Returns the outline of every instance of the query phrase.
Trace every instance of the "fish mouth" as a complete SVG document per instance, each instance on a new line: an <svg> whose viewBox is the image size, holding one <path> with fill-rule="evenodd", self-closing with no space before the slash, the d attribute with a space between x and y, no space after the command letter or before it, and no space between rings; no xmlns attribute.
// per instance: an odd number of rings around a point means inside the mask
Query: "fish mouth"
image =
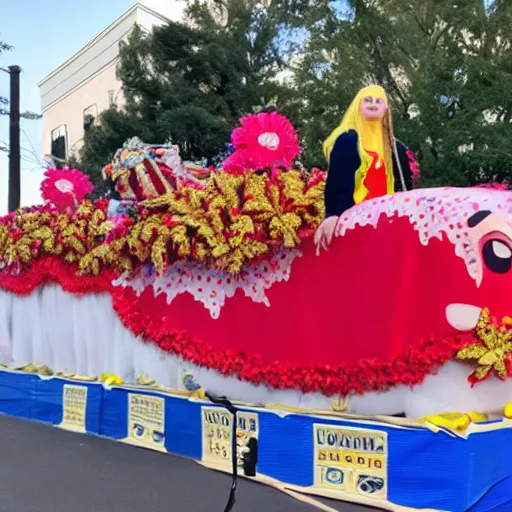
<svg viewBox="0 0 512 512"><path fill-rule="evenodd" d="M451 303L446 308L446 319L451 326L459 331L463 332L472 330L476 327L482 311L482 308L477 306L459 303Z"/></svg>

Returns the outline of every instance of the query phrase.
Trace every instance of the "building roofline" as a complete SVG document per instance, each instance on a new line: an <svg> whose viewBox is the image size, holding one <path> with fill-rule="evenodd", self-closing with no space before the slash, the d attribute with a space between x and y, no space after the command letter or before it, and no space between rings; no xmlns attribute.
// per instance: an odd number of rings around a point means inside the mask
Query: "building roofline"
<svg viewBox="0 0 512 512"><path fill-rule="evenodd" d="M139 9L153 15L163 21L169 22L168 18L148 7L142 4L141 5L138 0L135 4L122 15L99 34L57 68L42 79L37 85L40 87L75 60L77 59L93 46L97 43L135 12Z"/></svg>
<svg viewBox="0 0 512 512"><path fill-rule="evenodd" d="M110 68L117 63L119 57L117 57L109 62L90 76L85 80L79 84L75 86L51 102L46 105L42 110L43 114L55 105L60 101L68 97L74 92L91 81L95 78L101 73Z"/></svg>

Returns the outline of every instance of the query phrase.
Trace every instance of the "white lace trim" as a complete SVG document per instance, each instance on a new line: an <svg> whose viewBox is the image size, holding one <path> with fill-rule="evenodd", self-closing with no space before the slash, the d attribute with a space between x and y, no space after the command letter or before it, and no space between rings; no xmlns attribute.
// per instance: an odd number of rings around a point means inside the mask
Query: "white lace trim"
<svg viewBox="0 0 512 512"><path fill-rule="evenodd" d="M469 275L480 285L482 278L482 263L477 250L471 240L467 223L468 217L481 210L489 210L497 214L512 215L512 192L488 188L438 188L436 189L419 189L414 191L396 194L364 202L341 215L336 230L336 236L341 236L358 226L377 226L380 216L383 214L390 218L394 216L408 217L418 234L422 244L426 246L431 238L442 240L444 232L448 239L455 247L455 253L465 261Z"/></svg>
<svg viewBox="0 0 512 512"><path fill-rule="evenodd" d="M270 260L247 266L241 274L235 277L231 274L214 268L209 268L195 262L181 261L174 264L163 275L158 275L151 267L146 265L137 273L131 276L126 274L113 281L114 286L131 287L139 297L147 287L152 286L155 297L162 293L166 295L168 305L180 294L189 293L209 310L212 318L217 319L226 300L233 297L237 290L242 290L244 294L255 302L271 306L265 292L276 282L289 281L292 262L303 254L297 249L280 251L272 256Z"/></svg>

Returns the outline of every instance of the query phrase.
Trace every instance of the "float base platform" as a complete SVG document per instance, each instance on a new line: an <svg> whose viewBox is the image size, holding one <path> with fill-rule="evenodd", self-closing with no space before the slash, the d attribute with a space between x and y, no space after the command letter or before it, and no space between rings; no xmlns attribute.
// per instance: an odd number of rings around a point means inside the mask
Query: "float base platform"
<svg viewBox="0 0 512 512"><path fill-rule="evenodd" d="M239 406L237 439L241 447L254 437L258 442L257 480L289 492L315 495L363 504L385 510L422 510L464 512L510 512L512 508L512 458L509 447L512 443L512 421L506 419L472 425L462 436L443 430L435 431L407 420L381 417L377 418L286 411L278 409ZM100 383L3 370L0 374L0 414L47 423L69 430L97 435L133 445L192 458L214 469L230 472L231 415L224 409L207 402L171 393L130 386L107 387Z"/></svg>

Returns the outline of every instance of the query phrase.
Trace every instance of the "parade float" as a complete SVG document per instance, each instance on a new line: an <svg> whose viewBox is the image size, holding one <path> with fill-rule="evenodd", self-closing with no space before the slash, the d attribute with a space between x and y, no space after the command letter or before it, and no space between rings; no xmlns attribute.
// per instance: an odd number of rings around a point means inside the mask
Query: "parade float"
<svg viewBox="0 0 512 512"><path fill-rule="evenodd" d="M111 187L110 198L93 201L86 198L93 190L88 178L77 170L48 170L42 188L45 205L15 211L0 219L0 412L194 458L207 466L230 472L233 442L238 443L237 462L242 473L298 496L314 495L361 503L388 510L506 511L512 506L512 468L506 445L511 441L512 363L512 240L512 193L499 187L419 189L388 194L357 203L336 217L333 240L324 252L315 245L314 235L326 215L326 172L294 165L299 152L298 136L287 119L274 112L247 116L233 134L233 152L219 169L184 163L175 145L151 146L132 138L103 171ZM236 423L230 410L207 401L210 396L226 396L237 410ZM407 151L409 170L416 171L413 155Z"/></svg>

